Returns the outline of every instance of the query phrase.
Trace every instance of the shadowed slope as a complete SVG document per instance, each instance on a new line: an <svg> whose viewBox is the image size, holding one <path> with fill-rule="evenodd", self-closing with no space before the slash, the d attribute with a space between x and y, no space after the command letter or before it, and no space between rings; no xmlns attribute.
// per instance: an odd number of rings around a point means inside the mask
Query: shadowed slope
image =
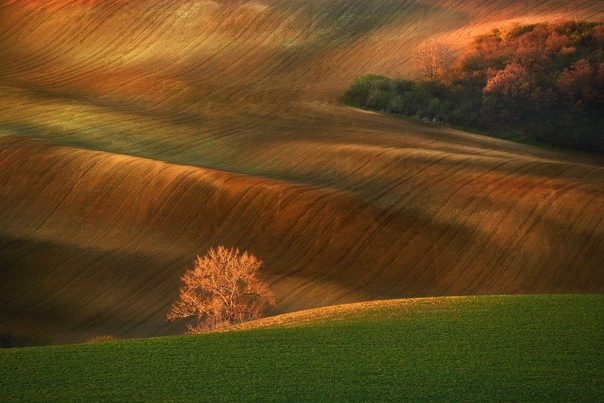
<svg viewBox="0 0 604 403"><path fill-rule="evenodd" d="M277 295L280 312L332 303L389 297L494 293L573 292L604 292L604 280L601 268L604 211L603 168L557 163L509 161L491 157L463 157L421 150L396 149L358 150L351 146L350 154L368 176L373 168L384 174L364 182L316 187L103 153L62 147L31 140L7 137L2 140L1 210L3 271L0 276L3 326L31 326L30 321L49 332L87 334L97 327L127 336L164 333L163 315L175 294L181 269L190 265L191 256L214 244L238 245L265 259L264 273Z"/></svg>
<svg viewBox="0 0 604 403"><path fill-rule="evenodd" d="M604 20L604 10L599 1L550 1L523 2L403 1L343 1L205 2L156 0L139 2L0 2L0 324L0 328L41 329L69 342L102 332L132 337L175 332L163 319L177 293L178 277L197 254L218 243L246 249L266 262L263 272L277 295L279 312L344 302L393 297L491 293L604 292L604 162L598 158L559 153L341 107L334 102L354 77L369 70L386 74L410 72L409 57L418 41L437 34L458 42L482 25L520 17L542 19L572 13L572 17Z"/></svg>

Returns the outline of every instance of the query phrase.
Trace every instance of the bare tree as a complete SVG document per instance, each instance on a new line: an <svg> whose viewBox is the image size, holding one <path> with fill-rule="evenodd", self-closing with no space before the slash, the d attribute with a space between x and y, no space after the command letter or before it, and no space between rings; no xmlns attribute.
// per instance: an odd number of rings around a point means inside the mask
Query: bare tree
<svg viewBox="0 0 604 403"><path fill-rule="evenodd" d="M430 39L424 42L423 42L415 49L414 58L415 70L419 71L423 76L431 80L439 77L447 66L451 63L452 57L449 48L435 39Z"/></svg>
<svg viewBox="0 0 604 403"><path fill-rule="evenodd" d="M257 278L257 273L262 264L256 257L246 252L240 253L239 249L219 247L210 249L204 257L197 256L194 268L186 271L180 280L184 283L180 289L178 301L173 304L167 319L172 321L181 318L196 317L196 323L187 325L188 333L202 333L217 328L254 319L259 318L266 307L270 305L275 306L274 296L268 285Z"/></svg>

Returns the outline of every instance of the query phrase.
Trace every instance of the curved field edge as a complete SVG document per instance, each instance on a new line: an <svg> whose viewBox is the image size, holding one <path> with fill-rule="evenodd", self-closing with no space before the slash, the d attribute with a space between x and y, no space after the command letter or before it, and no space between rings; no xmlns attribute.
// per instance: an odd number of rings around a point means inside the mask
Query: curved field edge
<svg viewBox="0 0 604 403"><path fill-rule="evenodd" d="M563 401L599 401L603 398L604 362L604 295L535 295L531 296L492 296L433 298L376 302L343 306L289 315L270 328L190 336L177 336L77 345L40 347L0 351L0 398L9 401L25 400L48 401L66 400L221 401L293 400L302 401L384 400Z"/></svg>

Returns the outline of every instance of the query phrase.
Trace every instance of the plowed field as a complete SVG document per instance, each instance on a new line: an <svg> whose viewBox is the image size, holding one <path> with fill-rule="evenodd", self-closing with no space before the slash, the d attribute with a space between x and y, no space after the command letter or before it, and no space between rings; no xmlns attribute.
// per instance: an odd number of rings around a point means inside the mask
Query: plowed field
<svg viewBox="0 0 604 403"><path fill-rule="evenodd" d="M368 72L391 75L413 75L411 57L416 44L435 36L459 48L473 35L507 23L572 18L604 21L604 6L599 0L479 1L446 0L188 1L0 1L0 330L47 334L59 341L78 341L100 333L128 337L177 333L183 328L165 322L165 316L177 293L179 277L197 255L218 244L246 249L264 261L262 275L271 285L279 304L274 313L348 302L400 297L489 294L604 292L604 159L548 150L343 107L338 100L356 76Z"/></svg>

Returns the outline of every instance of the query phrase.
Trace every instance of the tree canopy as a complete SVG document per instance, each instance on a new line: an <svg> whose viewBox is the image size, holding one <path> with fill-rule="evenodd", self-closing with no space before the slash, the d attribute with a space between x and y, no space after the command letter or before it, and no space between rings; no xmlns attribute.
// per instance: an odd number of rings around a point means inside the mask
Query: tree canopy
<svg viewBox="0 0 604 403"><path fill-rule="evenodd" d="M389 78L375 75L366 75L358 78L345 94L345 102L349 105L408 116L482 132L502 137L560 147L604 153L604 24L579 21L559 21L554 23L518 24L496 29L476 37L456 59L437 74L425 74L423 79L416 81ZM417 47L425 53L426 44Z"/></svg>

